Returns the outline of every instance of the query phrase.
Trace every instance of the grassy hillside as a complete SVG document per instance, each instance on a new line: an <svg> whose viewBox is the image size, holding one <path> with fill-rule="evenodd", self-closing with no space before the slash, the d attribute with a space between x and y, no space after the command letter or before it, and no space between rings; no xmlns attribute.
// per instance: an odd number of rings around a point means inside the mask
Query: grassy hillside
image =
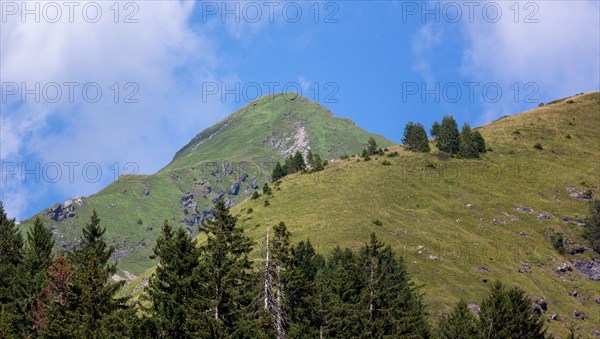
<svg viewBox="0 0 600 339"><path fill-rule="evenodd" d="M323 173L286 176L273 192L273 196L245 201L233 208L245 230L256 242L254 258L260 262L266 226L285 221L295 240L310 239L320 253L327 254L336 245L354 248L364 245L371 231L406 258L409 269L417 283L422 284L432 321L460 298L479 304L494 279L519 286L534 298L544 298L548 303L548 311L543 315L558 314L558 321L547 322L551 332L563 336L567 333L566 326L573 321L584 337L591 337L594 330L600 330L600 305L592 299L600 296L600 281L593 281L574 270L557 274L558 267L566 263L586 262L600 257L589 250L572 255L568 252L587 244L581 237L582 227L577 220L588 214L588 203L580 197L587 190L600 195L600 92L565 99L528 112L500 119L479 129L491 150L479 160L442 159L435 154L414 154L396 146L389 149L400 153L398 157L381 156L365 162L357 157L331 162ZM560 254L554 249L551 238L559 234L565 238L566 254ZM124 294L130 293L153 272L149 271L124 290ZM583 311L587 316L586 320L575 320L574 310ZM382 166L382 160L390 160L391 166ZM270 200L270 206L264 207L264 199ZM542 145L542 151L533 147L538 143Z"/></svg>
<svg viewBox="0 0 600 339"><path fill-rule="evenodd" d="M274 164L297 150L305 151L309 148L326 159L337 158L344 153L355 153L364 148L369 137L373 137L382 145L393 145L387 138L371 134L354 125L350 120L337 118L328 109L303 97L287 93L262 97L255 100L217 124L200 133L186 146L179 151L169 165L154 175L133 175L123 176L93 196L57 204L37 214L51 227L61 250L68 250L78 245L84 223L88 221L93 209L97 210L107 231L106 240L118 248L112 259L119 260L120 278L129 278L142 273L155 264L149 257L164 220L168 219L172 225L179 225L186 228L191 235L198 232L198 223L210 213L215 201L222 197L232 206L242 201L267 182ZM32 225L32 218L22 224L23 230Z"/></svg>

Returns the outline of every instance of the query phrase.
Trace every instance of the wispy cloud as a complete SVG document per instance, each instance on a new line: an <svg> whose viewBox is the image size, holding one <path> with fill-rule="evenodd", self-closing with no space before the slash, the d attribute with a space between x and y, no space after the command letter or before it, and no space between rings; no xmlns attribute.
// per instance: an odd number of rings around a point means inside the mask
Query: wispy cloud
<svg viewBox="0 0 600 339"><path fill-rule="evenodd" d="M124 23L125 17L135 11L121 6L118 21L111 3L102 3L102 17L95 23L86 22L76 9L73 23L65 18L57 23L49 23L43 16L38 24L31 17L23 23L20 16L10 17L2 23L1 52L2 84L19 84L19 93L3 100L0 127L1 147L0 160L4 163L28 164L31 169L36 162L42 164L76 162L80 164L99 163L105 172L101 180L93 184L82 179L71 182L65 178L55 183L42 179L39 184L29 177L23 183L19 174L7 176L4 170L0 195L10 215L21 219L38 197L30 193L44 191L44 187L67 196L92 193L113 179L109 164L135 162L140 172L151 173L166 165L170 156L195 133L223 116L225 112L219 99L203 103L201 89L202 82L217 80L220 65L214 41L201 31L191 26L190 19L195 3L191 1L159 1L155 2L136 2L135 14L129 18L138 22ZM56 82L62 91L62 99L53 104L43 93L43 87ZM39 84L42 94L40 103L30 94L23 103L20 93L22 83L29 90ZM92 97L97 86L103 94L97 102L89 101L81 91L90 82ZM77 83L72 102L67 98L69 89L64 83Z"/></svg>

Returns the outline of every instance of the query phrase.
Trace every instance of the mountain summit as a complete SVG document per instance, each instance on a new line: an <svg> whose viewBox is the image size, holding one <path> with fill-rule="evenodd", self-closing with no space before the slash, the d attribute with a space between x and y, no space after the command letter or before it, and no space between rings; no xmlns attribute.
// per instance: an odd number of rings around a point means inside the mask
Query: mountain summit
<svg viewBox="0 0 600 339"><path fill-rule="evenodd" d="M50 225L59 245L64 251L78 246L81 229L95 207L102 220L102 224L107 228L106 239L118 248L112 259L118 259L122 276L129 277L143 272L154 264L149 258L163 221L167 218L172 224L184 226L190 234L198 233L198 225L208 216L218 200L223 199L229 207L233 207L259 189L268 181L274 164L297 151L306 154L310 150L325 159L338 158L342 155L359 153L366 145L369 138L373 137L383 147L393 145L391 141L381 136L369 133L357 126L350 120L335 117L331 111L317 103L292 93L281 93L258 98L219 122L196 135L189 143L176 153L171 163L154 175L131 175L123 176L99 192L89 197L72 199L54 205L38 214L46 224ZM24 226L33 222L31 218Z"/></svg>
<svg viewBox="0 0 600 339"><path fill-rule="evenodd" d="M359 152L371 136L382 146L389 146L394 143L382 136L370 134L356 125L349 119L338 118L328 109L315 102L294 93L278 93L256 99L218 123L196 135L189 143L176 153L167 169L188 167L206 161L220 160L261 162L280 159L299 151L306 155L309 149L321 155L323 159L336 159L345 154Z"/></svg>

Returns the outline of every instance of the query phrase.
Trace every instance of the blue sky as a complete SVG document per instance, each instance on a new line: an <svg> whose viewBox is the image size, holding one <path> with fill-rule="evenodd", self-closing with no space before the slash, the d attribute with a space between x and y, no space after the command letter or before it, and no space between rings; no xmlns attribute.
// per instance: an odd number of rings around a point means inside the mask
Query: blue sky
<svg viewBox="0 0 600 339"><path fill-rule="evenodd" d="M561 97L600 89L600 10L598 1L447 2L425 1L283 1L261 2L183 1L121 2L117 8L112 2L77 2L72 12L59 1L58 8L38 3L1 1L1 44L0 159L2 164L0 197L10 215L20 220L76 195L90 196L123 173L154 173L168 163L175 152L197 133L249 102L260 92L296 90L330 108L336 115L353 119L359 126L399 142L405 122L421 122L426 126L448 114L477 126ZM223 100L223 89L233 90Z"/></svg>

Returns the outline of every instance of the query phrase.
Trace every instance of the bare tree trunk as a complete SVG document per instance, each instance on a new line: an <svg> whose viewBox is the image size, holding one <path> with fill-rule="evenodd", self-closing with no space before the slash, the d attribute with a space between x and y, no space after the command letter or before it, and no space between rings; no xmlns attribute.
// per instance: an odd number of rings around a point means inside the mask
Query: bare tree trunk
<svg viewBox="0 0 600 339"><path fill-rule="evenodd" d="M267 225L266 246L266 267L265 271L264 292L264 307L268 312L268 303L269 287L270 289L269 282L269 228Z"/></svg>

